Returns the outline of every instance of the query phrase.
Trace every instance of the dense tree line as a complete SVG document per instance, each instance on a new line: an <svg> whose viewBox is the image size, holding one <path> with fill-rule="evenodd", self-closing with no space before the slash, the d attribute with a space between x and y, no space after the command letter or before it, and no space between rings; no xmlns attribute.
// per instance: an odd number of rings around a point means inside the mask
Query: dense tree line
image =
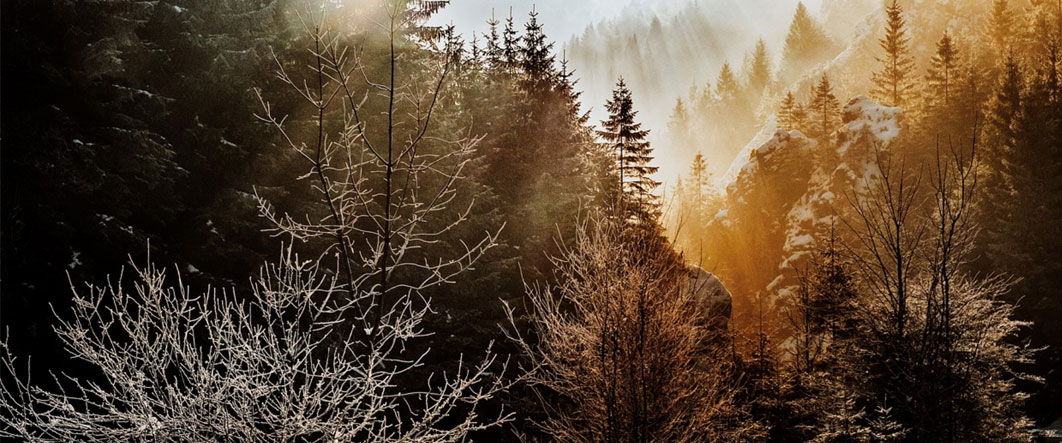
<svg viewBox="0 0 1062 443"><path fill-rule="evenodd" d="M762 38L739 66L724 62L713 82L677 96L665 139L691 153L722 145L737 153L763 123L778 130L748 145L724 190L715 186L706 153L698 153L672 194L661 198L653 143L627 80L617 73L605 120L592 124L573 71L552 44L534 8L523 19L490 17L488 32L466 39L454 29L426 24L443 3L385 0L348 4L299 0L196 2L182 0L30 3L11 0L3 20L4 48L3 264L2 435L32 439L296 440L453 441L517 438L574 441L1029 441L1032 413L1055 414L1049 404L1057 392L1059 285L1060 154L1062 9L1046 1L1017 6L996 0L984 16L983 35L968 40L949 30L928 36L908 27L909 15L897 0L885 5L873 70L864 72L870 96L841 102L850 91L823 64L844 64L840 47L801 3L794 12L777 68ZM721 332L705 317L700 266L722 276L733 295L733 328ZM130 252L135 279L107 279ZM914 41L933 49L916 64ZM176 263L175 276L149 263ZM664 29L656 20L649 38L660 39ZM630 77L645 83L652 72L632 72ZM186 285L225 288L193 293Z"/></svg>

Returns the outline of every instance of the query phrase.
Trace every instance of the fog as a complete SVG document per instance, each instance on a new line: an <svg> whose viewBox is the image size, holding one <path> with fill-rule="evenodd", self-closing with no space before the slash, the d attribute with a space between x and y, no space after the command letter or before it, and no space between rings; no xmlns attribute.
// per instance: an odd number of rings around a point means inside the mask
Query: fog
<svg viewBox="0 0 1062 443"><path fill-rule="evenodd" d="M709 170L717 177L723 175L744 142L722 146L709 140L694 146L673 146L666 134L668 120L677 98L685 100L691 88L702 88L708 82L714 83L722 65L727 61L738 76L742 75L744 59L761 37L766 42L773 69L777 69L786 33L798 0L594 0L574 2L558 0L518 1L465 0L453 2L432 20L436 25L451 24L468 39L488 31L489 11L493 10L496 19L503 20L511 10L518 24L526 23L528 11L534 8L559 54L566 56L579 81L584 109L591 109L592 123L605 119L604 106L619 76L624 77L633 93L640 120L651 133L650 139L655 145L656 162L661 168L656 178L665 183L662 191L672 187L677 176L685 172L693 155L701 151L709 161ZM818 14L822 0L803 1L812 14ZM637 52L630 47L631 40L637 41Z"/></svg>

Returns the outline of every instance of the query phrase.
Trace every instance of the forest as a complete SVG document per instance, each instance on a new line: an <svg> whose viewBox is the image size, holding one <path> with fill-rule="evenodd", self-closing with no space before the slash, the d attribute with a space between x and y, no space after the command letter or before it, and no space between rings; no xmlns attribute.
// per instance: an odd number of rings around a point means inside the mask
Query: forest
<svg viewBox="0 0 1062 443"><path fill-rule="evenodd" d="M0 440L40 442L95 441L429 442L484 441L642 442L1062 442L1062 0L850 0L792 1L682 0L638 3L587 19L583 32L551 35L549 18L567 14L558 3L493 2L474 17L482 26L464 30L445 15L452 0L2 0L0 47Z"/></svg>

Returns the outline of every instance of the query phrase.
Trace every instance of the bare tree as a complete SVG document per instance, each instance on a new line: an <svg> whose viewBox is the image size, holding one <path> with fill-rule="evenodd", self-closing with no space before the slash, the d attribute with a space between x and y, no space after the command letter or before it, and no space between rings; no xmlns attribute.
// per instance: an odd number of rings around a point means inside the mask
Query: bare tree
<svg viewBox="0 0 1062 443"><path fill-rule="evenodd" d="M978 166L975 137L969 149L951 147L944 153L938 148L931 182L926 188L901 164L897 167L879 150L876 164L882 175L866 185L870 194L864 199L852 198L857 222L850 225L860 240L849 246L860 272L859 289L863 294L857 302L861 330L854 339L856 372L868 375L869 383L854 387L877 411L869 415L874 429L891 428L890 434L918 440L958 440L1023 441L1030 438L1026 431L1030 423L1019 408L1027 395L1014 389L1017 379L1031 379L1016 367L1032 361L1033 350L1013 342L1019 330L1029 324L1014 319L1014 306L1001 300L1016 280L1003 274L978 275L967 269L978 230L969 218L975 202ZM889 411L891 425L883 427L881 411ZM933 194L931 198L921 197L929 189Z"/></svg>
<svg viewBox="0 0 1062 443"><path fill-rule="evenodd" d="M530 315L535 335L533 342L515 333L513 337L536 366L527 377L536 386L550 415L540 426L559 441L606 441L610 442L730 440L742 435L744 423L737 423L740 410L734 405L727 361L712 354L690 294L683 290L687 272L662 241L614 218L590 218L581 225L572 243L564 247L561 256L554 258L559 286L554 290L537 285L527 288L532 305Z"/></svg>
<svg viewBox="0 0 1062 443"><path fill-rule="evenodd" d="M466 219L469 209L449 210L457 198L456 185L478 139L460 135L451 139L430 134L433 114L453 61L454 47L432 52L441 58L437 65L410 73L406 82L399 84L400 46L414 44L405 36L423 18L422 3L398 0L385 2L382 25L388 38L388 79L378 83L370 80L369 69L322 20L305 25L311 42L309 76L297 79L278 58L278 78L309 104L310 140L300 141L301 130L289 131L285 117L275 116L263 95L261 120L273 124L289 147L309 167L305 177L319 194L323 215L294 216L279 211L265 197L257 196L262 216L273 224L273 234L323 247L309 260L299 259L289 246L279 263L265 266L249 298L212 290L194 296L178 280L177 287L166 287L165 273L149 265L137 269L133 293L120 283L75 292L73 317L60 320L56 330L71 355L97 369L99 377L56 376L57 391L46 390L18 376L16 360L5 343L0 364L6 372L0 402L0 435L35 441L217 441L466 441L471 433L509 421L511 413L481 416L480 405L510 385L503 381L506 363L489 350L472 364L457 356L452 372L416 380L427 352L412 350L415 339L429 335L421 326L432 307L425 289L452 282L496 243L496 230L445 258L427 253ZM362 113L370 98L383 103L382 128L371 128Z"/></svg>

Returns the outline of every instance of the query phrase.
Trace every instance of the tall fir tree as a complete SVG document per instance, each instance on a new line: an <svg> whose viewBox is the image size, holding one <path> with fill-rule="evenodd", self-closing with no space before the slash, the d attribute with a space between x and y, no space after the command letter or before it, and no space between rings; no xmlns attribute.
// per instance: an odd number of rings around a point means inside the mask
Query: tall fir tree
<svg viewBox="0 0 1062 443"><path fill-rule="evenodd" d="M554 77L556 72L554 65L555 58L552 53L553 43L547 41L542 25L537 20L538 13L533 9L529 14L529 20L525 25L525 30L522 38L523 44L518 48L519 60L523 76L520 82L522 89L531 93L541 93L551 89L555 81Z"/></svg>
<svg viewBox="0 0 1062 443"><path fill-rule="evenodd" d="M785 41L782 58L781 75L783 82L795 80L806 73L813 66L829 57L835 51L836 46L829 38L801 1L797 6Z"/></svg>
<svg viewBox="0 0 1062 443"><path fill-rule="evenodd" d="M810 124L808 135L822 143L828 143L831 135L839 123L840 109L839 102L834 94L827 75L823 74L815 87L809 104Z"/></svg>
<svg viewBox="0 0 1062 443"><path fill-rule="evenodd" d="M879 40L879 45L885 53L883 57L877 59L882 65L881 70L874 73L872 77L875 87L871 93L876 100L888 106L905 106L914 81L911 75L914 68L912 59L909 54L909 46L910 39L907 35L902 7L894 0L885 9L887 17L885 36Z"/></svg>
<svg viewBox="0 0 1062 443"><path fill-rule="evenodd" d="M503 28L501 54L507 71L512 75L519 64L519 37L515 27L514 18L512 14L512 10L510 7L510 12Z"/></svg>
<svg viewBox="0 0 1062 443"><path fill-rule="evenodd" d="M632 210L640 218L653 220L659 211L659 205L653 192L660 183L649 177L659 169L651 164L652 156L652 148L647 139L649 131L642 129L642 124L634 120L638 112L634 109L631 92L621 77L618 81L611 97L606 103L606 109L609 113L609 119L602 121L602 129L597 132L615 156L619 178L619 191L616 198L619 208Z"/></svg>
<svg viewBox="0 0 1062 443"><path fill-rule="evenodd" d="M791 130L797 129L797 117L796 113L801 106L801 104L797 102L791 91L788 91L782 101L778 112L777 119L779 129L790 131Z"/></svg>
<svg viewBox="0 0 1062 443"><path fill-rule="evenodd" d="M758 98L764 91L770 82L771 78L771 74L770 57L768 53L765 41L760 37L751 56L748 60L748 64L746 68L746 82L749 92L750 98L754 100Z"/></svg>
<svg viewBox="0 0 1062 443"><path fill-rule="evenodd" d="M1016 19L1012 11L1009 9L1008 0L994 0L989 16L985 34L989 42L998 54L1005 54L1012 44L1015 33L1014 27L1016 23Z"/></svg>
<svg viewBox="0 0 1062 443"><path fill-rule="evenodd" d="M501 70L503 67L504 59L503 46L498 31L498 25L501 23L495 18L493 8L492 10L491 17L488 21L489 30L485 40L485 57L487 65L493 70Z"/></svg>
<svg viewBox="0 0 1062 443"><path fill-rule="evenodd" d="M936 45L936 50L930 61L926 76L927 88L927 93L924 98L928 108L948 108L954 101L957 87L961 61L958 49L949 33L946 31Z"/></svg>

